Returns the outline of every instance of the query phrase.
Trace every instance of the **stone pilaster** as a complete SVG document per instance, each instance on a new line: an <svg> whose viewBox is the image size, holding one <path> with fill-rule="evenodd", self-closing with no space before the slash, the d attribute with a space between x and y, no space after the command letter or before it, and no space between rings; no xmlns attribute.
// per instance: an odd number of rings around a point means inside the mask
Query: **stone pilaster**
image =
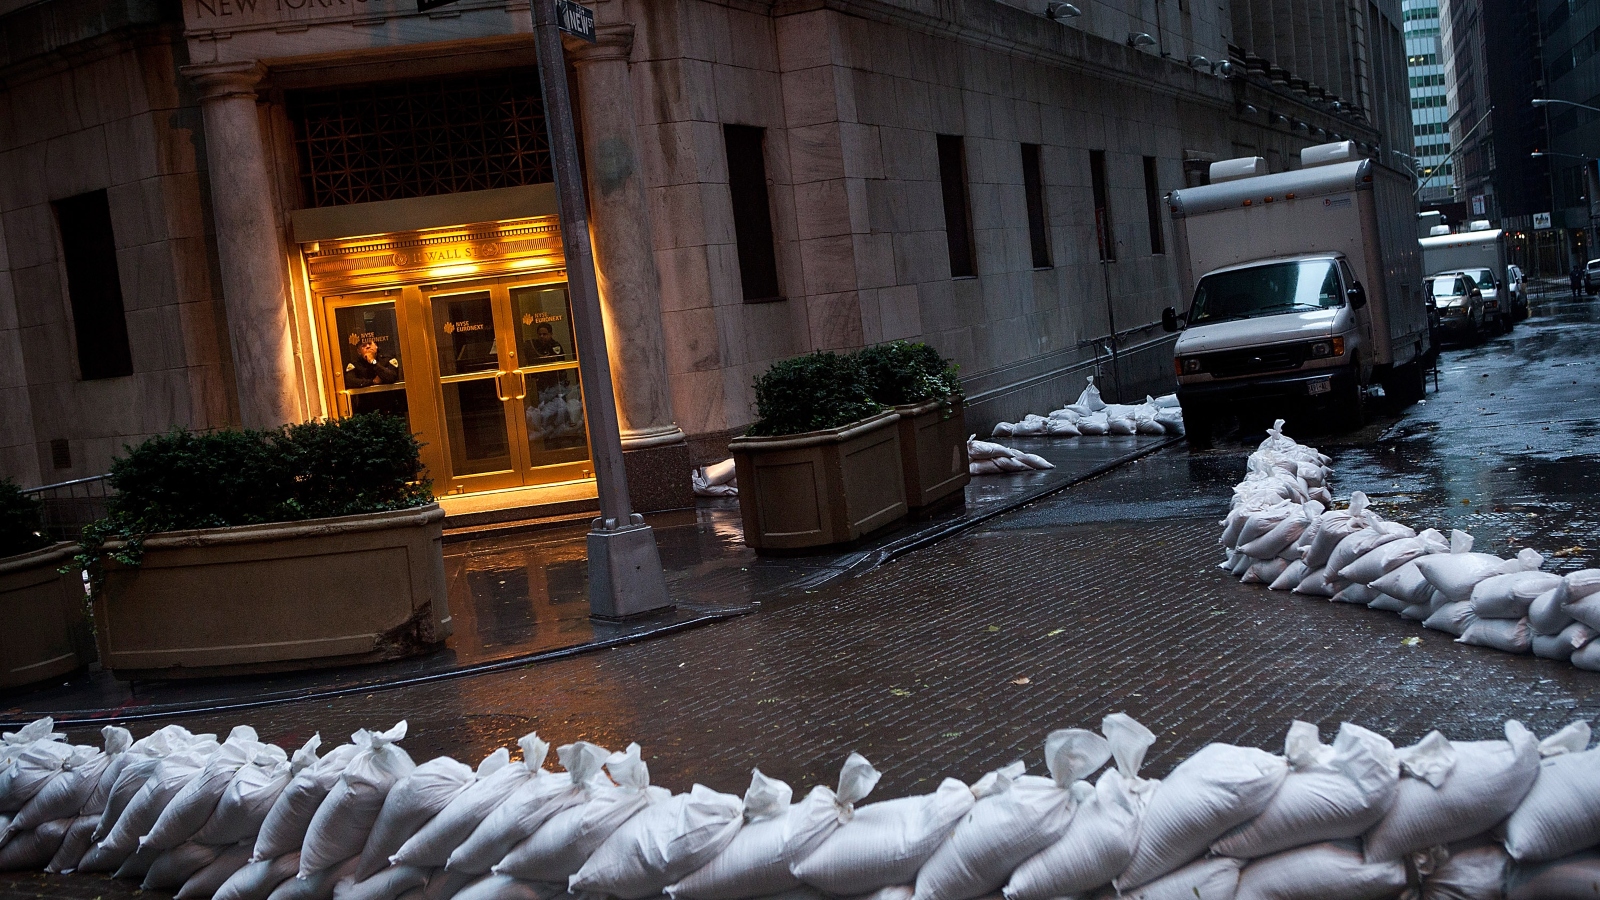
<svg viewBox="0 0 1600 900"><path fill-rule="evenodd" d="M625 24L600 26L597 44L569 45L577 76L594 255L632 501L636 509L645 511L694 505L689 476L690 461L685 436L674 420L665 356L659 281L633 117L634 104L629 69L634 27Z"/></svg>
<svg viewBox="0 0 1600 900"><path fill-rule="evenodd" d="M272 200L273 193L257 106L256 87L265 70L259 62L187 66L182 71L200 87L210 193L220 265L224 306L233 359L242 425L249 427L271 427L304 419L291 327L291 302L286 279L286 255Z"/></svg>

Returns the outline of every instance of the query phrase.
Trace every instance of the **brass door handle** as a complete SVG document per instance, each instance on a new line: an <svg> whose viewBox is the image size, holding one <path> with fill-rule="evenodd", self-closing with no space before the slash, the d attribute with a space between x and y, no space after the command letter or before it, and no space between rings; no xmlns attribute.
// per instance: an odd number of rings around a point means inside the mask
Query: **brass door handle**
<svg viewBox="0 0 1600 900"><path fill-rule="evenodd" d="M497 397L501 402L508 402L513 399L505 395L501 390L501 377L509 373L501 371L496 373L493 380Z"/></svg>
<svg viewBox="0 0 1600 900"><path fill-rule="evenodd" d="M527 395L526 375L519 371L515 373L519 378L520 390L514 399L519 400L525 399Z"/></svg>

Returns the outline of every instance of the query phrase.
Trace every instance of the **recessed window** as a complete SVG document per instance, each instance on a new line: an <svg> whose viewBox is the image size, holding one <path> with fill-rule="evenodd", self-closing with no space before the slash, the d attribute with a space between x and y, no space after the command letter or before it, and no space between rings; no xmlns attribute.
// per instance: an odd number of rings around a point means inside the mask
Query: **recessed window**
<svg viewBox="0 0 1600 900"><path fill-rule="evenodd" d="M963 137L953 135L937 135L937 148L946 231L952 277L970 277L976 274Z"/></svg>
<svg viewBox="0 0 1600 900"><path fill-rule="evenodd" d="M764 128L724 124L725 148L743 298L747 301L776 300L780 295L764 154Z"/></svg>
<svg viewBox="0 0 1600 900"><path fill-rule="evenodd" d="M1150 235L1151 254L1164 254L1164 242L1161 217L1161 197L1155 157L1145 156L1143 160L1143 166L1147 213Z"/></svg>
<svg viewBox="0 0 1600 900"><path fill-rule="evenodd" d="M1041 155L1041 145L1022 143L1021 148L1024 188L1033 268L1047 268L1052 265L1048 235L1046 210L1044 200Z"/></svg>
<svg viewBox="0 0 1600 900"><path fill-rule="evenodd" d="M1108 188L1106 178L1105 153L1101 150L1091 150L1090 155L1090 163L1096 236L1099 258L1103 262L1115 261L1116 255L1108 197Z"/></svg>
<svg viewBox="0 0 1600 900"><path fill-rule="evenodd" d="M79 370L82 380L95 380L132 375L132 363L107 194L102 190L79 195L54 202L72 311Z"/></svg>

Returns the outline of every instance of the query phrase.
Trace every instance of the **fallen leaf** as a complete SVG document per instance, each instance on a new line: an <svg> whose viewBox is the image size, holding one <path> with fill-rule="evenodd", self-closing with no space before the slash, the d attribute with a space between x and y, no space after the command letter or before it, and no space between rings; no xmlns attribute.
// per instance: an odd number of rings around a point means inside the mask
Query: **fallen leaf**
<svg viewBox="0 0 1600 900"><path fill-rule="evenodd" d="M1047 636L1052 637L1059 635L1065 632L1065 628L1057 628L1047 633Z"/></svg>
<svg viewBox="0 0 1600 900"><path fill-rule="evenodd" d="M908 690L900 688L891 688L890 693L895 696L902 697L911 696L911 692Z"/></svg>
<svg viewBox="0 0 1600 900"><path fill-rule="evenodd" d="M1420 638L1414 637L1408 637L1401 640L1401 645L1409 647L1417 646L1421 644Z"/></svg>
<svg viewBox="0 0 1600 900"><path fill-rule="evenodd" d="M1031 683L1031 679L1025 675L1011 681L1012 684L1017 685L1026 685Z"/></svg>
<svg viewBox="0 0 1600 900"><path fill-rule="evenodd" d="M1551 556L1561 558L1576 556L1585 553L1585 549L1580 546L1572 546L1551 552Z"/></svg>
<svg viewBox="0 0 1600 900"><path fill-rule="evenodd" d="M1001 630L1000 626L996 625L991 625L987 627L987 631L991 633L996 633Z"/></svg>
<svg viewBox="0 0 1600 900"><path fill-rule="evenodd" d="M961 736L961 732L946 732L941 736L947 738L956 738Z"/></svg>

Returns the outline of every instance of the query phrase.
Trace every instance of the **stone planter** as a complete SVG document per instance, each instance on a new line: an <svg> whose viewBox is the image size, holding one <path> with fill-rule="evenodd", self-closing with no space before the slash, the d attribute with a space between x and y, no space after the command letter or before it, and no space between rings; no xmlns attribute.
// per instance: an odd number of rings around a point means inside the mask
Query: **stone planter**
<svg viewBox="0 0 1600 900"><path fill-rule="evenodd" d="M736 465L745 542L758 550L794 550L848 542L902 518L907 513L898 414L891 411L839 428L778 437L737 437L728 445Z"/></svg>
<svg viewBox="0 0 1600 900"><path fill-rule="evenodd" d="M961 493L970 480L963 398L956 397L946 402L932 400L919 404L893 407L901 417L898 424L907 504L913 510L929 507L955 494Z"/></svg>
<svg viewBox="0 0 1600 900"><path fill-rule="evenodd" d="M123 679L191 677L299 670L400 658L436 649L451 632L441 543L443 509L432 503L423 508L296 522L163 533L146 538L142 565L130 568L107 559L104 584L92 602L101 663Z"/></svg>
<svg viewBox="0 0 1600 900"><path fill-rule="evenodd" d="M79 548L76 543L64 542L32 552L0 559L0 605L4 618L4 627L0 629L0 689L36 683L71 672L93 661L92 642L81 574L62 574L57 570L70 562Z"/></svg>

